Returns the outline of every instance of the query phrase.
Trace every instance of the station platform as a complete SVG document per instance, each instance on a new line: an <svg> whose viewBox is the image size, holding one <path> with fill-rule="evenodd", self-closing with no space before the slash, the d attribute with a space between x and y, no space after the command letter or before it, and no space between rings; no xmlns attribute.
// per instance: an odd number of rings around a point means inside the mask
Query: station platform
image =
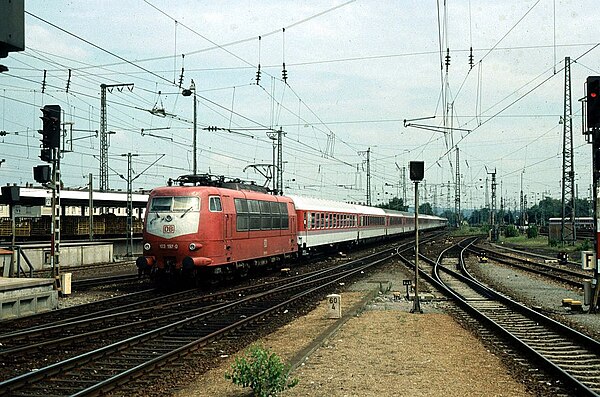
<svg viewBox="0 0 600 397"><path fill-rule="evenodd" d="M58 304L58 291L54 290L54 280L45 278L12 278L0 277L0 321L25 316L56 309Z"/></svg>

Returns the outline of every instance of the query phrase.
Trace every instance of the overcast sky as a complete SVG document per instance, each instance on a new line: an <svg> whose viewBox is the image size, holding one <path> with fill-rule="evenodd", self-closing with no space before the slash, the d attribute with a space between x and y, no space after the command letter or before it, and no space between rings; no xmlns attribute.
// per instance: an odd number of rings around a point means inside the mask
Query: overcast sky
<svg viewBox="0 0 600 397"><path fill-rule="evenodd" d="M586 76L600 74L600 12L594 0L504 0L416 1L169 1L165 0L47 1L25 0L26 50L0 60L10 71L0 74L0 105L2 138L0 183L33 183L32 167L38 165L41 106L59 103L65 113L62 121L73 122L74 133L62 160L62 177L65 187L85 187L89 173L99 182L100 84L134 83L134 89L107 93L107 116L110 135L109 162L109 188L126 189L127 162L124 154L133 153L134 189L165 185L167 178L192 173L193 100L180 94L194 80L198 97L198 171L263 182L264 178L246 166L272 162L272 144L266 129L283 129L284 190L288 193L350 201L366 201L366 152L370 147L371 195L374 205L403 192L400 183L401 167L406 167L408 202L414 196L408 176L408 161L425 161L427 200L441 208L455 200L446 193L455 180L456 146L460 154L462 208L481 207L485 202L485 180L495 168L503 196L511 208L518 206L521 183L530 203L545 195L560 199L565 73L565 56L571 58L574 159L579 197L588 197L591 171L590 148L581 132L581 104ZM448 73L442 65L448 47L450 58ZM166 118L151 114L151 109L165 110ZM425 128L405 127L404 119L409 120ZM286 62L287 84L282 80L282 63ZM260 62L262 74L258 85L255 77ZM231 130L207 131L208 125ZM468 63L472 46L473 66ZM444 121L444 103L449 111Z"/></svg>

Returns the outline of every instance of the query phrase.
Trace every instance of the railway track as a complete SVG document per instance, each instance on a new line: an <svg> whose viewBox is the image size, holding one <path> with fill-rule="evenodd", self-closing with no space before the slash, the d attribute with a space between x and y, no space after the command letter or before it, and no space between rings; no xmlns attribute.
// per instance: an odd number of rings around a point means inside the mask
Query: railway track
<svg viewBox="0 0 600 397"><path fill-rule="evenodd" d="M552 379L556 380L560 390L567 395L590 396L598 396L600 392L600 342L586 336L573 329L543 315L500 294L477 281L465 270L463 256L466 249L454 247L446 250L434 261L423 257L422 275L432 284L453 298L458 305L487 329L504 339L510 348L518 350L526 359L525 363L533 373L541 367ZM459 262L443 260L450 252L454 252L453 257L458 258ZM460 269L460 273L455 270L457 264Z"/></svg>
<svg viewBox="0 0 600 397"><path fill-rule="evenodd" d="M72 288L76 290L82 290L100 286L104 286L109 284L114 285L126 284L130 284L139 280L139 276L136 274L127 274L123 275L115 275L100 277L88 278L84 278L72 281Z"/></svg>
<svg viewBox="0 0 600 397"><path fill-rule="evenodd" d="M0 382L0 395L36 396L41 394L66 395L85 395L102 393L116 388L140 376L146 371L161 367L205 346L210 342L232 333L249 332L253 334L257 327L263 327L269 318L317 295L322 295L338 287L339 283L356 276L370 267L389 259L395 249L388 250L336 266L293 278L287 278L277 285L273 284L262 291L244 294L238 291L238 296L230 300L223 298L218 302L192 313L180 313L165 325L148 323L144 326L145 331L110 344L102 346L38 369L33 372L27 372Z"/></svg>
<svg viewBox="0 0 600 397"><path fill-rule="evenodd" d="M538 260L533 260L519 257L495 251L472 245L465 248L470 252L476 254L485 251L487 258L499 263L513 267L531 273L537 274L574 287L584 289L584 280L593 278L593 271L574 270L572 266L566 265L543 263Z"/></svg>

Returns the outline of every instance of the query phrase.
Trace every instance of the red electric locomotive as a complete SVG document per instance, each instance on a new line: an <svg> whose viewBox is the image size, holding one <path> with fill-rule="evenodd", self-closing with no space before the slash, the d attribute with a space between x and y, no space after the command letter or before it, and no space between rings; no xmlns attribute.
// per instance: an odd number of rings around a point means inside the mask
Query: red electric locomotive
<svg viewBox="0 0 600 397"><path fill-rule="evenodd" d="M217 178L207 175L182 176L165 186L154 189L150 194L145 216L143 255L135 261L140 271L160 280L169 275L184 274L186 279L195 280L209 279L217 280L219 276L238 274L244 275L251 268L268 264L277 264L301 254L352 244L389 238L414 231L414 214L340 202L291 196L278 196L269 194L264 188L238 181L226 182L222 176ZM421 215L423 231L446 226L446 219L433 216Z"/></svg>
<svg viewBox="0 0 600 397"><path fill-rule="evenodd" d="M197 278L200 272L210 272L211 276L246 272L250 267L279 262L298 254L296 214L293 202L287 197L267 194L266 190L255 185L243 184L238 181L229 182L206 175L180 177L174 181L170 181L169 186L153 189L150 194L145 217L143 255L136 262L140 272L159 277L168 274L188 273L193 278Z"/></svg>

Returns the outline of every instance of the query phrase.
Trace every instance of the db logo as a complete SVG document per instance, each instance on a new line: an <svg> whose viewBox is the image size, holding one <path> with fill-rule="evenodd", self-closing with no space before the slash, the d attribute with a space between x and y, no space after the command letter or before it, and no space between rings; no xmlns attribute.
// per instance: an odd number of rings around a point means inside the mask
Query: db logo
<svg viewBox="0 0 600 397"><path fill-rule="evenodd" d="M175 233L175 225L163 225L163 233L166 233L170 234Z"/></svg>

